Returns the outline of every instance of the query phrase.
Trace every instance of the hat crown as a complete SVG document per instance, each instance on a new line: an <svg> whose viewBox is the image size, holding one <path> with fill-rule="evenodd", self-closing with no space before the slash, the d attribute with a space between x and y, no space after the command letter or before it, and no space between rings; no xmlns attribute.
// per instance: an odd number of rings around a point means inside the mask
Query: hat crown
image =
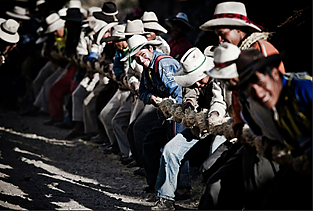
<svg viewBox="0 0 313 211"><path fill-rule="evenodd" d="M27 11L26 8L21 7L17 6L16 5L13 9L13 11L15 14L22 15L27 15Z"/></svg>
<svg viewBox="0 0 313 211"><path fill-rule="evenodd" d="M138 46L142 45L147 42L147 40L145 36L139 35L134 35L127 40L127 42L130 50L131 48L131 50Z"/></svg>
<svg viewBox="0 0 313 211"><path fill-rule="evenodd" d="M180 62L183 67L183 71L186 73L189 73L194 71L204 63L205 59L206 59L204 54L196 47L192 47L187 51L181 59Z"/></svg>
<svg viewBox="0 0 313 211"><path fill-rule="evenodd" d="M54 23L60 19L59 15L57 13L53 13L49 15L46 19L47 26L48 25L50 25Z"/></svg>
<svg viewBox="0 0 313 211"><path fill-rule="evenodd" d="M70 19L75 20L75 19L79 21L80 20L84 19L84 17L79 8L68 8L66 12L66 19Z"/></svg>
<svg viewBox="0 0 313 211"><path fill-rule="evenodd" d="M125 26L126 28L125 24L121 24L114 26L112 30L112 35L110 36L116 36L122 38L126 37L123 35L123 34L125 30Z"/></svg>
<svg viewBox="0 0 313 211"><path fill-rule="evenodd" d="M89 27L95 32L97 32L106 25L108 24L106 22L95 18L96 17L91 16L88 20L89 20Z"/></svg>
<svg viewBox="0 0 313 211"><path fill-rule="evenodd" d="M12 34L13 34L17 33L19 26L18 22L16 22L16 21L12 19L10 19L6 20L6 21L2 23L2 27L8 32Z"/></svg>
<svg viewBox="0 0 313 211"><path fill-rule="evenodd" d="M137 19L132 21L128 20L125 28L125 33L142 33L146 32L144 30L143 22L141 20Z"/></svg>
<svg viewBox="0 0 313 211"><path fill-rule="evenodd" d="M242 52L239 57L236 63L237 65L237 70L239 74L243 72L246 68L256 61L260 60L259 59L264 57L262 53L259 50L251 48L243 51Z"/></svg>
<svg viewBox="0 0 313 211"><path fill-rule="evenodd" d="M246 16L247 16L246 9L244 4L240 2L225 2L217 4L216 9L215 7L214 15L217 14L229 13L240 14Z"/></svg>
<svg viewBox="0 0 313 211"><path fill-rule="evenodd" d="M181 19L189 23L189 21L188 17L185 13L181 12L179 12L176 16L177 19Z"/></svg>
<svg viewBox="0 0 313 211"><path fill-rule="evenodd" d="M141 18L142 22L152 22L150 21L154 22L158 22L158 19L155 13L153 12L148 12L146 10Z"/></svg>
<svg viewBox="0 0 313 211"><path fill-rule="evenodd" d="M42 4L45 3L45 0L38 0L36 3L36 5L37 7Z"/></svg>
<svg viewBox="0 0 313 211"><path fill-rule="evenodd" d="M81 8L82 6L81 1L79 0L70 0L68 6L68 8Z"/></svg>
<svg viewBox="0 0 313 211"><path fill-rule="evenodd" d="M117 9L116 4L113 2L105 2L103 5L102 10L104 13L108 13L108 14L112 13L116 13L118 12Z"/></svg>
<svg viewBox="0 0 313 211"><path fill-rule="evenodd" d="M221 43L214 51L214 62L219 64L235 60L239 57L241 51L240 50L238 47L230 43Z"/></svg>

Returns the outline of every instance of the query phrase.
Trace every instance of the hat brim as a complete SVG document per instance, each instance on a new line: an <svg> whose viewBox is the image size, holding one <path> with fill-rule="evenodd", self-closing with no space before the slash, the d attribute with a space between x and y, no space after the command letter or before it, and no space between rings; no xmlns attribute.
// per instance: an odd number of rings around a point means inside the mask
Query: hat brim
<svg viewBox="0 0 313 211"><path fill-rule="evenodd" d="M174 79L178 85L182 86L183 87L189 87L196 83L198 81L207 76L207 75L205 72L213 67L213 58L209 57L206 57L206 61L195 71L190 73L185 73L183 68L182 65L174 75Z"/></svg>
<svg viewBox="0 0 313 211"><path fill-rule="evenodd" d="M25 15L19 15L9 11L6 11L6 14L14 18L25 20L30 20L30 17Z"/></svg>
<svg viewBox="0 0 313 211"><path fill-rule="evenodd" d="M61 19L57 21L56 22L48 26L45 32L45 34L53 32L59 29L65 25L65 20L61 20Z"/></svg>
<svg viewBox="0 0 313 211"><path fill-rule="evenodd" d="M102 20L108 23L115 22L115 20L113 16L103 14L103 12L101 11L95 11L97 12L93 12L92 15L97 19Z"/></svg>
<svg viewBox="0 0 313 211"><path fill-rule="evenodd" d="M101 39L100 43L101 42L117 42L126 40L126 38L124 37L115 36L111 36L106 38Z"/></svg>
<svg viewBox="0 0 313 211"><path fill-rule="evenodd" d="M146 45L150 45L157 46L162 44L163 43L157 40L150 40L152 41L148 41L143 43L136 47L136 49L132 51L131 49L130 53L128 53L120 60L124 62L125 61L129 58L130 58L136 54L139 50L141 50L142 47Z"/></svg>
<svg viewBox="0 0 313 211"><path fill-rule="evenodd" d="M249 66L244 72L243 70L243 74L239 75L239 82L237 86L238 89L241 89L246 86L251 78L255 72L261 70L259 69L265 68L263 67L270 64L274 67L278 67L280 64L282 60L283 54L274 54L267 57L264 57L257 61L252 67L252 69L249 64L248 66ZM251 70L247 70L250 69L251 68Z"/></svg>
<svg viewBox="0 0 313 211"><path fill-rule="evenodd" d="M216 27L223 26L244 26L249 27L254 31L262 31L259 27L251 23L247 23L246 21L238 19L226 18L220 18L218 19L213 19L206 22L199 27L201 30L206 31L213 31Z"/></svg>
<svg viewBox="0 0 313 211"><path fill-rule="evenodd" d="M169 18L165 20L165 23L172 28L172 24L174 21L178 21L184 23L186 27L187 31L194 31L194 27L192 26L187 22L181 19L175 18Z"/></svg>
<svg viewBox="0 0 313 211"><path fill-rule="evenodd" d="M0 39L1 39L9 43L17 43L19 40L19 35L20 34L16 33L13 35L6 33L0 29Z"/></svg>
<svg viewBox="0 0 313 211"><path fill-rule="evenodd" d="M96 43L99 44L100 44L100 43L103 38L102 38L106 31L115 26L118 25L118 22L111 22L113 23L109 23L102 28L99 32L98 34L97 41Z"/></svg>
<svg viewBox="0 0 313 211"><path fill-rule="evenodd" d="M149 22L147 23L143 23L144 29L148 29L147 31L151 30L156 31L157 31L158 36L159 35L162 34L167 33L167 30L159 24L156 22Z"/></svg>
<svg viewBox="0 0 313 211"><path fill-rule="evenodd" d="M208 71L206 71L206 74L213 78L220 79L228 79L235 78L239 76L237 71L236 64L234 63L226 67L221 68L217 68L215 67Z"/></svg>
<svg viewBox="0 0 313 211"><path fill-rule="evenodd" d="M82 14L80 17L74 18L69 17L65 16L60 16L60 18L66 21L80 22L84 20L85 18Z"/></svg>
<svg viewBox="0 0 313 211"><path fill-rule="evenodd" d="M128 32L123 32L125 33L120 33L125 36L139 35L143 35L150 34L150 32L130 32L132 33Z"/></svg>

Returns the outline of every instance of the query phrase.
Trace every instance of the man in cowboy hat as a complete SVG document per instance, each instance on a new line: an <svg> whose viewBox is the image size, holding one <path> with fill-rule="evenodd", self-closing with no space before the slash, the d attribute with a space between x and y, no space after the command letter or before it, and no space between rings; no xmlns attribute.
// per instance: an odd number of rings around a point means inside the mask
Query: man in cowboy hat
<svg viewBox="0 0 313 211"><path fill-rule="evenodd" d="M190 185L188 180L178 182L180 183L185 183L184 190L180 189L176 189L181 164L195 157L205 159L209 154L209 149L213 142L221 144L225 142L226 138L223 136L216 136L208 134L205 138L200 138L200 129L195 125L194 127L185 129L166 144L163 149L158 177L156 184L157 195L159 198L157 204L151 209L156 210L165 210L174 208L175 199L179 198L179 194L186 196L190 189ZM213 67L213 58L205 55L197 48L194 47L189 49L183 56L180 62L182 67L174 74L175 81L183 87L186 87L186 92L184 96L183 110L187 109L188 107L195 108L199 111L203 109L209 109L207 122L212 120L210 119L222 118L227 114L230 107L230 93L222 83L209 77L205 72ZM178 190L185 191L180 193Z"/></svg>
<svg viewBox="0 0 313 211"><path fill-rule="evenodd" d="M246 9L244 4L240 2L224 2L217 4L214 13L213 18L200 26L200 29L207 31L214 31L218 37L220 43L231 43L237 46L242 50L250 48L254 48L259 50L266 56L276 53L278 53L277 49L270 43L265 40L269 37L269 33L261 32L263 28L256 24L247 17ZM234 112L233 111L234 124L233 122L235 133L239 139L244 122L240 115L240 105L238 99L238 92L234 91L232 94L233 101L232 105ZM282 62L279 68L282 73L285 73L284 67Z"/></svg>
<svg viewBox="0 0 313 211"><path fill-rule="evenodd" d="M179 61L187 50L192 47L192 45L188 39L186 33L194 30L194 28L190 25L188 17L185 13L181 12L179 12L176 16L172 17L166 19L165 22L171 29L171 33L170 31L171 38L169 41L169 43L171 51L170 55Z"/></svg>
<svg viewBox="0 0 313 211"><path fill-rule="evenodd" d="M217 74L219 78L226 77L224 78L236 77L236 88L240 90L240 102L242 106L242 115L245 121L256 135L262 136L262 140L264 144L264 155L270 159L257 155L258 161L251 165L255 170L252 176L246 173L243 174L243 179L234 169L241 162L237 158L245 160L243 169L249 169L247 165L247 158L251 160L255 153L248 153L252 156L247 156L248 148L242 148L211 178L207 184L206 191L201 200L199 205L202 209L206 209L214 207L215 202L209 199L211 194L218 194L218 190L215 186L215 182L218 178L225 182L235 180L226 174L229 172L240 181L244 181L244 187L237 187L238 191L242 189L247 192L245 206L260 207L269 192L269 188L275 180L280 181L279 175L285 175L283 181L293 180L296 178L301 178L297 181L306 181L306 177L293 173L292 168L283 165L279 166L277 163L272 161L272 146L287 142L289 147L291 142L293 143L294 152L299 153L299 145L298 140L290 141L291 137L296 137L296 133L292 134L292 130L286 133L282 131L280 123L275 123L284 120L284 127L291 123L295 127L299 126L304 134L308 134L304 125L305 121L298 119L296 124L292 117L298 116L296 114L287 116L281 113L277 116L277 108L272 113L271 110L277 99L288 99L278 97L279 95L277 91L281 90L281 78L274 83L271 82L278 78L277 74L281 76L282 74L279 70L281 59L278 54L274 54L268 57L264 57L261 52L255 49L248 49L241 52L236 46L228 43L224 43L216 49L214 53L215 67L207 73L212 76ZM289 203L282 203L286 199L279 197L284 194L276 194L275 200L265 201L264 207L271 209L286 209L295 204L292 204L293 199L287 200ZM268 81L260 81L255 74L256 70L261 67L269 72L266 76ZM289 182L287 188L293 191L300 184ZM252 181L257 180L257 189L253 188L249 184L247 178ZM282 197L296 197L280 186L286 194ZM307 207L306 198L302 195L298 198L303 200L302 206ZM257 83L254 88L246 89L247 84L253 84ZM256 96L256 88L264 95ZM270 78L270 74L273 70L277 76L272 75L272 81ZM280 174L275 174L279 167L280 171L286 173ZM311 149L305 143L302 149ZM218 199L221 201L228 200L226 195L224 199ZM301 113L304 111L292 110L297 113ZM289 106L284 102L285 109ZM275 120L275 116L282 119ZM232 198L239 202L239 198ZM279 200L275 203L277 195ZM267 64L270 68L264 68ZM293 176L294 179L288 178Z"/></svg>
<svg viewBox="0 0 313 211"><path fill-rule="evenodd" d="M170 47L168 44L160 35L167 33L167 30L162 26L158 23L158 19L155 13L151 11L152 12L147 12L146 10L141 18L141 19L143 23L144 30L147 32L149 32L150 33L146 35L147 40L158 40L162 42L162 45L160 45L159 49L164 53L168 55L170 54Z"/></svg>
<svg viewBox="0 0 313 211"><path fill-rule="evenodd" d="M15 20L11 19L6 20L1 18L0 21L0 26L1 24L0 31L0 67L4 62L5 64L5 59L7 58L8 54L16 45L16 44L19 40L19 35L17 31L18 31L19 25Z"/></svg>
<svg viewBox="0 0 313 211"><path fill-rule="evenodd" d="M33 105L28 108L22 112L22 115L28 115L32 116L37 114L39 110L46 113L49 111L48 106L49 106L48 99L48 94L51 87L54 82L59 78L68 62L68 61L60 57L59 52L62 52L64 50L67 37L67 31L65 28L65 21L61 19L58 13L53 13L45 18L46 25L46 29L43 33L47 36L46 40L42 41L43 38L39 38L36 42L44 42L42 51L44 56L48 58L49 60L40 70L36 77L32 83L32 87L35 98Z"/></svg>
<svg viewBox="0 0 313 211"><path fill-rule="evenodd" d="M164 57L165 55L155 50L155 46L160 45L161 41L154 40L148 41L143 35L134 35L127 40L130 51L128 55L128 59L134 59L138 64L144 66L139 89L139 97L146 105L134 124L134 129L138 128L138 130L134 130L134 133L140 133L145 134L145 139L141 141L140 147L143 147L143 159L147 182L149 186L147 187L146 191L154 190L154 187L158 170L160 154L160 148L168 141L167 132L168 131L166 123L164 123L165 117L160 114L158 119L157 103L160 98L172 97L178 102L182 102L182 88L173 80L173 74L180 68L180 64L174 59L168 56ZM180 132L183 127L177 123L176 132ZM141 127L136 127L140 125Z"/></svg>
<svg viewBox="0 0 313 211"><path fill-rule="evenodd" d="M277 69L282 60L282 54L274 54L265 58L259 51L253 49L243 50L237 61L237 69L239 76L239 81L238 88L245 91L249 96L263 107L272 110L272 116L285 143L293 157L306 156L311 165L312 155L312 77L308 75L304 76L293 74L284 75ZM311 199L312 195L312 180L311 175L312 169L310 165L303 172L296 170L291 166L281 166L280 171L277 175L278 187L273 187L274 191L267 197L276 199L269 202L265 202L264 207L271 209L312 209ZM309 175L304 173L309 171Z"/></svg>

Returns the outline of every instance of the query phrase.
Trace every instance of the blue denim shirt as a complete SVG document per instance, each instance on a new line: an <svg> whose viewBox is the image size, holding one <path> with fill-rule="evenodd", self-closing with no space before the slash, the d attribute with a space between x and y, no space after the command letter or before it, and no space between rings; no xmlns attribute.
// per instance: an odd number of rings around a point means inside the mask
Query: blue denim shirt
<svg viewBox="0 0 313 211"><path fill-rule="evenodd" d="M176 83L173 76L176 71L180 68L180 64L176 59L170 58L164 58L158 61L158 70L155 74L154 65L157 57L164 54L154 50L153 55L149 68L144 68L141 79L139 90L139 95L141 100L146 104L150 104L150 96L153 95L163 98L171 96L179 103L183 102L182 101L182 87ZM150 76L151 73L151 78Z"/></svg>
<svg viewBox="0 0 313 211"><path fill-rule="evenodd" d="M124 69L124 62L121 61L121 60L127 53L127 51L122 51L124 50L117 49L115 54L113 66L113 71L117 80L119 80L120 73L121 74L125 72Z"/></svg>

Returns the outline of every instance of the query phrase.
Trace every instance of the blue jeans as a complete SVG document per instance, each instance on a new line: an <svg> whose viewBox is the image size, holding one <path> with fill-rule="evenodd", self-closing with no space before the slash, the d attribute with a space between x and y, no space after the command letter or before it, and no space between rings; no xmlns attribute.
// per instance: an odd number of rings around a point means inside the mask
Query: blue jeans
<svg viewBox="0 0 313 211"><path fill-rule="evenodd" d="M215 138L219 138L226 139L222 136L216 136L210 135L208 139L198 140L196 136L192 135L192 134L189 128L187 128L177 135L165 145L163 151L155 188L157 192L157 196L163 198L170 200L174 200L177 187L179 171L181 167L183 160L189 160L189 156L191 158L195 156L199 156L196 154L199 153L199 148L193 147L199 142L204 142L205 146L205 150L209 153L211 143ZM192 148L197 149L192 153L190 153Z"/></svg>

